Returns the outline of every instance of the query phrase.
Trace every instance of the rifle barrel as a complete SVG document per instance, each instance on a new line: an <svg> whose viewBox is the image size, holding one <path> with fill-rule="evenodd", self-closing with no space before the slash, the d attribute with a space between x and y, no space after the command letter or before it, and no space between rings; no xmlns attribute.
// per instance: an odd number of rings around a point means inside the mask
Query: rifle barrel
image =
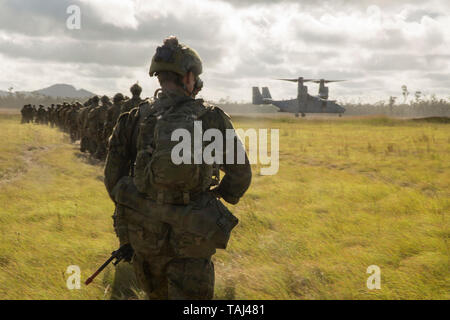
<svg viewBox="0 0 450 320"><path fill-rule="evenodd" d="M115 256L114 254L93 274L85 281L85 285L89 285L102 270L115 258Z"/></svg>

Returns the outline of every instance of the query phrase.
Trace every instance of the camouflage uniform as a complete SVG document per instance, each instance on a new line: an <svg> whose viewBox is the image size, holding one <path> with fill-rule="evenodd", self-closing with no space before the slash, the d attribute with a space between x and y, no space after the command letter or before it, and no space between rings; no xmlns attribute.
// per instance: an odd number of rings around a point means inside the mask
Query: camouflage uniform
<svg viewBox="0 0 450 320"><path fill-rule="evenodd" d="M218 187L212 190L208 187L200 191L188 204L180 205L160 204L147 198L141 198L142 194L135 192L121 193L122 190L135 188L132 178L126 178L134 175L134 166L138 149L138 130L142 122L160 108L170 108L174 102L194 105L205 110L202 119L203 129L214 128L219 130L223 135L225 147L226 129L234 129L230 118L220 109L188 96L181 90L163 90L154 100L144 103L119 117L117 124L109 141L109 149L105 167L105 184L109 194L116 204L116 211L114 215L114 226L121 245L130 244L134 250L133 265L138 281L150 299L212 299L214 294L214 266L211 259L217 248L225 249L226 245L219 245L210 238L200 235L189 228L189 223L183 223L177 217L180 212L196 206L198 214L207 214L202 217L217 213L216 207L210 207L210 203L225 207L215 196L219 196L229 203L236 204L248 188L251 180L251 169L246 155L244 164L224 164L219 167L225 174ZM124 205L125 194L130 196L129 205ZM236 151L240 142L236 137L234 143ZM223 157L225 163L226 151Z"/></svg>
<svg viewBox="0 0 450 320"><path fill-rule="evenodd" d="M79 134L78 136L79 131L78 126L78 115L80 107L80 105L78 104L74 104L76 105L71 106L69 113L68 111L67 119L67 123L70 136L72 142L76 142L79 138Z"/></svg>
<svg viewBox="0 0 450 320"><path fill-rule="evenodd" d="M92 124L89 119L89 113L98 106L99 100L98 96L94 96L91 100L90 104L80 112L80 117L79 121L82 123L81 129L81 133L80 150L83 152L87 151L93 154L96 150L96 146L95 141L92 137L93 130L90 128Z"/></svg>
<svg viewBox="0 0 450 320"><path fill-rule="evenodd" d="M65 132L70 134L70 130L69 115L72 109L72 105L70 105L66 103L65 102L62 110L61 113L61 118L62 130Z"/></svg>
<svg viewBox="0 0 450 320"><path fill-rule="evenodd" d="M29 123L33 121L33 111L32 106L28 104L29 105L24 105L24 106L21 111L22 117L21 123Z"/></svg>
<svg viewBox="0 0 450 320"><path fill-rule="evenodd" d="M40 105L38 111L37 109L36 122L40 124L45 124L46 122L46 111L43 105Z"/></svg>
<svg viewBox="0 0 450 320"><path fill-rule="evenodd" d="M102 105L98 107L90 112L95 113L94 118L90 120L93 121L93 126L95 127L96 133L95 139L96 141L96 149L94 157L100 160L104 160L106 156L106 140L104 134L105 133L104 128L107 117L108 108L112 105L108 96L101 97Z"/></svg>
<svg viewBox="0 0 450 320"><path fill-rule="evenodd" d="M29 111L30 121L31 123L35 122L36 124L37 120L37 110L35 106L29 105Z"/></svg>
<svg viewBox="0 0 450 320"><path fill-rule="evenodd" d="M104 136L106 141L105 142L107 145L107 142L113 131L113 129L116 124L120 114L122 105L124 98L122 94L118 93L114 96L113 101L113 105L108 108L104 128Z"/></svg>
<svg viewBox="0 0 450 320"><path fill-rule="evenodd" d="M58 127L59 127L59 113L62 107L60 104L57 104L57 105L54 111L53 112L53 121L55 126Z"/></svg>
<svg viewBox="0 0 450 320"><path fill-rule="evenodd" d="M55 113L55 106L53 103L49 109L49 122L52 128L53 127L55 126L55 119L54 121Z"/></svg>
<svg viewBox="0 0 450 320"><path fill-rule="evenodd" d="M112 104L109 97L105 95L103 97L102 95L101 101L103 106L105 106L107 108L111 106Z"/></svg>
<svg viewBox="0 0 450 320"><path fill-rule="evenodd" d="M214 280L214 267L210 257L215 253L214 245L180 228L156 220L146 219L142 221L136 218L131 209L118 206L116 211L115 218L116 229L122 244L130 243L136 252L133 263L137 278L150 298L155 299L209 299L213 298ZM142 117L143 110L151 108L150 104L144 104L128 113L122 114L110 139L108 155L105 168L105 184L112 197L114 186L124 176L130 175L136 155L136 132ZM217 192L227 201L235 204L247 189L252 175L248 161L242 165L223 165L222 169L225 173ZM234 129L228 116L218 108L208 106L208 114L202 118L204 129L211 128L218 128L226 138L225 129ZM167 99L167 95L163 94L159 99Z"/></svg>
<svg viewBox="0 0 450 320"><path fill-rule="evenodd" d="M21 121L22 125L24 123L28 123L27 118L27 109L28 105L24 105L22 109L21 108L21 112L22 118L21 116Z"/></svg>
<svg viewBox="0 0 450 320"><path fill-rule="evenodd" d="M59 129L64 131L64 115L66 108L65 102L62 106L61 104L60 107L58 111L57 112L57 125Z"/></svg>

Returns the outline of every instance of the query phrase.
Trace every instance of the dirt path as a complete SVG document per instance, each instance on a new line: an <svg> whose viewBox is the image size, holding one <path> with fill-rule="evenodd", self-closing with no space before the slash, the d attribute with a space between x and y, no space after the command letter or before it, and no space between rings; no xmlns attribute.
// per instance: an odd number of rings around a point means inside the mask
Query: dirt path
<svg viewBox="0 0 450 320"><path fill-rule="evenodd" d="M22 163L19 170L15 171L11 170L6 172L0 179L0 187L6 184L11 183L19 179L25 175L31 168L37 165L37 160L39 156L54 149L61 144L53 144L55 145L41 146L37 147L31 146L26 147L22 153L18 158Z"/></svg>

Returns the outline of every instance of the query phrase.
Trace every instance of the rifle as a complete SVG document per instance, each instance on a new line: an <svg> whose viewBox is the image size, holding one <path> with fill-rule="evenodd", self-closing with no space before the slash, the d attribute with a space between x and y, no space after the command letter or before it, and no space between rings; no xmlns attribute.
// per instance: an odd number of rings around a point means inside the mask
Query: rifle
<svg viewBox="0 0 450 320"><path fill-rule="evenodd" d="M124 259L130 256L130 249L132 250L131 246L128 244L126 244L122 246L117 250L112 252L111 257L103 263L103 265L99 267L97 271L96 271L85 281L85 285L89 285L98 275L100 273L110 264L112 260L117 259L113 263L115 266Z"/></svg>

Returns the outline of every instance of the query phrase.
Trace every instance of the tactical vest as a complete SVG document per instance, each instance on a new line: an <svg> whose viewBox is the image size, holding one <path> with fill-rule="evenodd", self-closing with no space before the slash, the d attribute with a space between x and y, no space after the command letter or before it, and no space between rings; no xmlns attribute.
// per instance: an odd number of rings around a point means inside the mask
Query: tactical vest
<svg viewBox="0 0 450 320"><path fill-rule="evenodd" d="M168 99L157 99L153 104L150 112L140 124L137 140L137 153L134 170L134 182L137 189L159 204L182 204L186 205L210 187L218 179L215 175L218 170L212 165L205 164L202 156L200 165L194 162L194 139L195 121L201 121L202 116L208 112L208 108L204 106L201 100L194 100L190 98ZM176 129L181 129L190 136L190 146L189 163L175 164L172 157L172 150L181 141L172 141L172 135ZM201 131L201 150L196 150L203 155L204 144Z"/></svg>

